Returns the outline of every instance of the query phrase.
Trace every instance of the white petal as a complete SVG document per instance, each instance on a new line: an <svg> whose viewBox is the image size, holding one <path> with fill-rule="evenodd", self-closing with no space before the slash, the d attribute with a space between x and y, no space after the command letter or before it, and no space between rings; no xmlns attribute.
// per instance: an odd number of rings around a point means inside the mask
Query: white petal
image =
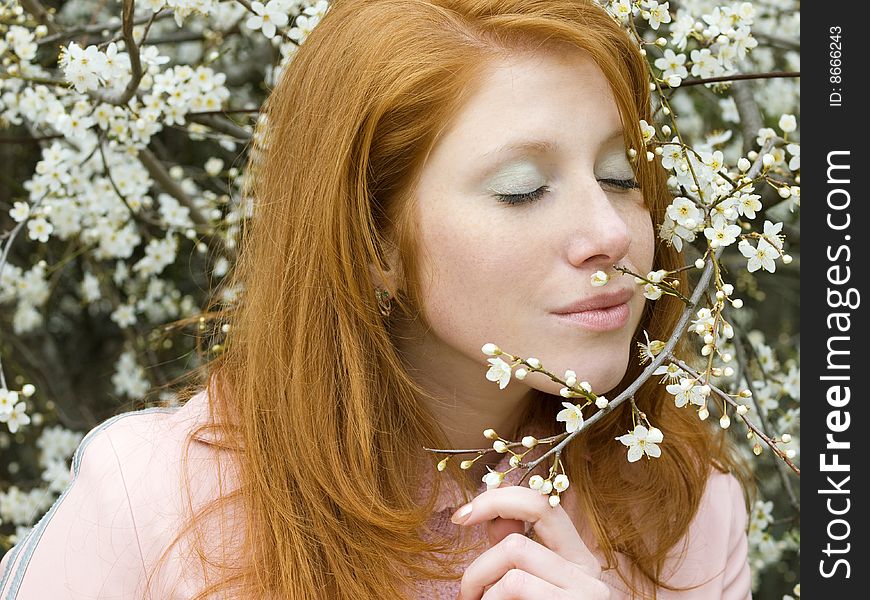
<svg viewBox="0 0 870 600"><path fill-rule="evenodd" d="M640 459L643 454L643 451L639 445L632 445L628 452L628 462L634 462Z"/></svg>

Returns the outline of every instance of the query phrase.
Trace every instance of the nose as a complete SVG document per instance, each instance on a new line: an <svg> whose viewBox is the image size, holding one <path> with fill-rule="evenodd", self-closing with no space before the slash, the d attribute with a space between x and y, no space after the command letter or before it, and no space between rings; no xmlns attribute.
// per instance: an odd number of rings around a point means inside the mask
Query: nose
<svg viewBox="0 0 870 600"><path fill-rule="evenodd" d="M563 220L568 225L566 256L572 266L588 269L592 271L600 269L608 272L612 265L617 264L627 256L632 240L632 234L627 207L621 207L620 202L628 203L632 201L621 197L618 192L607 192L597 180L592 179L592 183L579 189L570 210L574 217Z"/></svg>

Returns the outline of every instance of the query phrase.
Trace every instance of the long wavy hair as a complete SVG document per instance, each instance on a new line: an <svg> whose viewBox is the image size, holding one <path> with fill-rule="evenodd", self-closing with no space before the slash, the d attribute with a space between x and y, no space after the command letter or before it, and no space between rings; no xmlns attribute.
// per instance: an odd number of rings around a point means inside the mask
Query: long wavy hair
<svg viewBox="0 0 870 600"><path fill-rule="evenodd" d="M561 43L585 51L607 77L623 123L626 148L637 148L636 176L654 221L659 223L670 200L666 173L658 161L646 162L639 119L652 120L646 61L624 30L593 0L334 0L328 13L293 56L264 105L246 173L245 195L254 202L253 216L242 224L239 256L226 282L240 297L220 314L231 326L223 351L196 373L209 384L210 423L201 426L218 432L238 471L239 487L188 519L172 546L211 515L235 504L244 516L245 534L223 563L197 549L200 559L221 573L195 599L233 589L232 598L334 599L403 599L417 578L458 580L463 575L456 541L424 539L420 533L432 510L438 489L422 506L415 496L420 447L449 448L448 439L422 400L427 394L409 377L390 334L390 321L379 314L369 264L385 274L388 252L397 250L403 276L393 299L398 311L426 322L419 295L414 200L415 184L432 147L474 89L488 61ZM650 381L636 396L637 406L666 433L662 458L629 464L615 437L629 429L631 410L626 402L566 448L562 456L573 490L610 566L617 567L616 551L628 556L634 567L619 575L634 592L654 598L666 556L685 535L697 509L712 466L744 476L725 437L702 424L692 410L679 410L657 381ZM634 339L668 339L684 306L665 296L647 305ZM554 421L561 399L538 391L521 422L543 416ZM659 243L654 258L657 268L676 269L684 264L675 249ZM454 478L469 500L478 486L452 463L442 475ZM612 397L638 376L642 368L633 361Z"/></svg>

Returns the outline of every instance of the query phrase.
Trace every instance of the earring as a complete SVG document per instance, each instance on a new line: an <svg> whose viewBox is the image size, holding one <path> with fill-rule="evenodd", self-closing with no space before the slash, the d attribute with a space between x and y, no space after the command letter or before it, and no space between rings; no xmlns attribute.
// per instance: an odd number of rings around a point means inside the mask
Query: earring
<svg viewBox="0 0 870 600"><path fill-rule="evenodd" d="M392 310L392 304L389 291L377 287L375 291L380 314L384 316L389 316Z"/></svg>

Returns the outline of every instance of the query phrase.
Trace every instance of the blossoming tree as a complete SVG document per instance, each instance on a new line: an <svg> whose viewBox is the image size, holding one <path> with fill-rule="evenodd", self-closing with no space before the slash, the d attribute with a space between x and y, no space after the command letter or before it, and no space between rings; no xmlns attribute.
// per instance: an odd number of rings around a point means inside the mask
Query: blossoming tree
<svg viewBox="0 0 870 600"><path fill-rule="evenodd" d="M210 331L198 310L213 289L229 304L242 291L219 286L234 259L240 224L253 215L253 204L244 194L243 165L266 92L329 8L327 0L79 0L63 3L7 0L0 5L0 143L5 173L0 188L0 553L23 536L69 482L68 459L102 410L151 395L171 401L170 380L221 350L220 337L228 328ZM556 503L570 483L558 466L560 449L618 405L631 402L633 426L612 442L624 448L627 461L654 460L667 450L667 436L634 405L633 394L648 378L657 378L680 408L696 411L699 425L727 429L754 466L763 496L753 507L749 534L754 583L765 597L800 595L796 572L800 512L796 486L799 458L799 362L795 296L798 292L800 179L799 109L799 3L795 1L717 2L713 0L598 0L647 56L656 122L640 122L646 147L628 149L632 161L658 161L667 172L674 198L658 228L659 242L682 250L693 288L681 293L676 270L629 273L651 302L667 294L681 299L686 307L672 338L639 344L643 375L612 400L600 395L576 372L552 373L537 358L515 356L492 340L482 340L482 375L502 388L536 371L561 384L563 432L553 438L510 440L487 428L484 447L470 450L431 449L440 470L456 455L465 469L488 452L511 453L511 468L530 470L543 460L553 465L547 478L535 474L526 483ZM522 462L526 451L544 443L548 452L529 464ZM694 353L676 353L677 341L685 335L695 340ZM491 470L483 481L496 487L505 475ZM168 323L193 322L195 337ZM598 271L591 285L607 286L609 276Z"/></svg>

